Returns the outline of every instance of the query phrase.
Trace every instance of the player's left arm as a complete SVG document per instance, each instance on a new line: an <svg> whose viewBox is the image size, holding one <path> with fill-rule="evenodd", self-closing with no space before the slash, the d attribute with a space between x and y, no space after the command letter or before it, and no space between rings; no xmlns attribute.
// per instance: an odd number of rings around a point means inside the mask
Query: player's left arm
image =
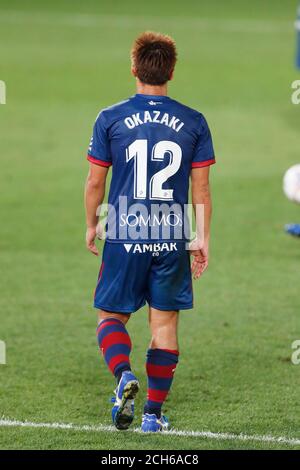
<svg viewBox="0 0 300 470"><path fill-rule="evenodd" d="M191 173L192 202L196 218L196 240L191 245L191 253L193 257L192 268L192 272L195 279L199 278L208 267L209 255L210 225L211 222L212 208L211 194L209 180L209 176L210 166L206 166L201 168L192 168Z"/></svg>
<svg viewBox="0 0 300 470"><path fill-rule="evenodd" d="M96 164L90 163L89 171L86 182L85 189L85 200L86 222L87 227L86 234L86 243L87 249L97 256L100 255L95 244L95 241L97 234L96 230L98 222L97 210L104 200L106 180L108 171L108 167L101 166Z"/></svg>

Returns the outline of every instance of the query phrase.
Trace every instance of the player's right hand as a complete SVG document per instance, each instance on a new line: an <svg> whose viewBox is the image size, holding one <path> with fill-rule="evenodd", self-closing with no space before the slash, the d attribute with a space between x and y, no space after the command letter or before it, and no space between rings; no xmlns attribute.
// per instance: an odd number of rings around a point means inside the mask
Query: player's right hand
<svg viewBox="0 0 300 470"><path fill-rule="evenodd" d="M99 256L99 252L95 244L95 240L97 235L96 227L88 227L86 233L86 246L88 250L92 253L97 256Z"/></svg>
<svg viewBox="0 0 300 470"><path fill-rule="evenodd" d="M208 244L204 244L200 249L190 249L190 254L191 254L193 258L191 266L192 276L193 274L194 279L198 279L204 272L207 268L208 266L208 259L209 255ZM192 245L191 248L193 248Z"/></svg>

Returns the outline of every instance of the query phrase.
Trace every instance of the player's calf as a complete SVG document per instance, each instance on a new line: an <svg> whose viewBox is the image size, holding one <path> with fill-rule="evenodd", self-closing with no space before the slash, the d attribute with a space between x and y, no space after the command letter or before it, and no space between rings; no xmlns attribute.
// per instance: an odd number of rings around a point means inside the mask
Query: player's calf
<svg viewBox="0 0 300 470"><path fill-rule="evenodd" d="M130 362L131 342L130 337L123 322L115 317L108 317L100 322L97 328L97 336L99 347L107 364L109 369L116 378L119 381L124 371L131 370Z"/></svg>

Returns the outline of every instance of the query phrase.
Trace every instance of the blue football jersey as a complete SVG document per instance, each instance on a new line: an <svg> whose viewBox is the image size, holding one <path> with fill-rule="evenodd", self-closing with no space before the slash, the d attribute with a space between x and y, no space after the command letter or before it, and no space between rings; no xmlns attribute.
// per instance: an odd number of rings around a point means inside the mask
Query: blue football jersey
<svg viewBox="0 0 300 470"><path fill-rule="evenodd" d="M185 207L188 202L189 180L191 169L215 164L214 150L210 131L207 122L202 114L166 96L157 96L137 94L124 101L102 110L96 119L87 157L90 162L107 167L112 166L112 176L108 200L107 241L123 242L127 241L136 242L170 241L177 239L187 240L189 236L186 227L186 212Z"/></svg>

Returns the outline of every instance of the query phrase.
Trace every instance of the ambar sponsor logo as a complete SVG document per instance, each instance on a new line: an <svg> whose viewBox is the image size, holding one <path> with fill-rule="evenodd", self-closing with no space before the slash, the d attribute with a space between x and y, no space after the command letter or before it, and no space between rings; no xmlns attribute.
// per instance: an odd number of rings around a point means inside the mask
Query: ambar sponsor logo
<svg viewBox="0 0 300 470"><path fill-rule="evenodd" d="M151 243L147 244L143 243L138 243L132 244L124 243L124 247L127 253L144 253L148 252L153 253L158 253L164 251L177 251L177 244L174 242L166 243L168 242L164 242L162 243Z"/></svg>

